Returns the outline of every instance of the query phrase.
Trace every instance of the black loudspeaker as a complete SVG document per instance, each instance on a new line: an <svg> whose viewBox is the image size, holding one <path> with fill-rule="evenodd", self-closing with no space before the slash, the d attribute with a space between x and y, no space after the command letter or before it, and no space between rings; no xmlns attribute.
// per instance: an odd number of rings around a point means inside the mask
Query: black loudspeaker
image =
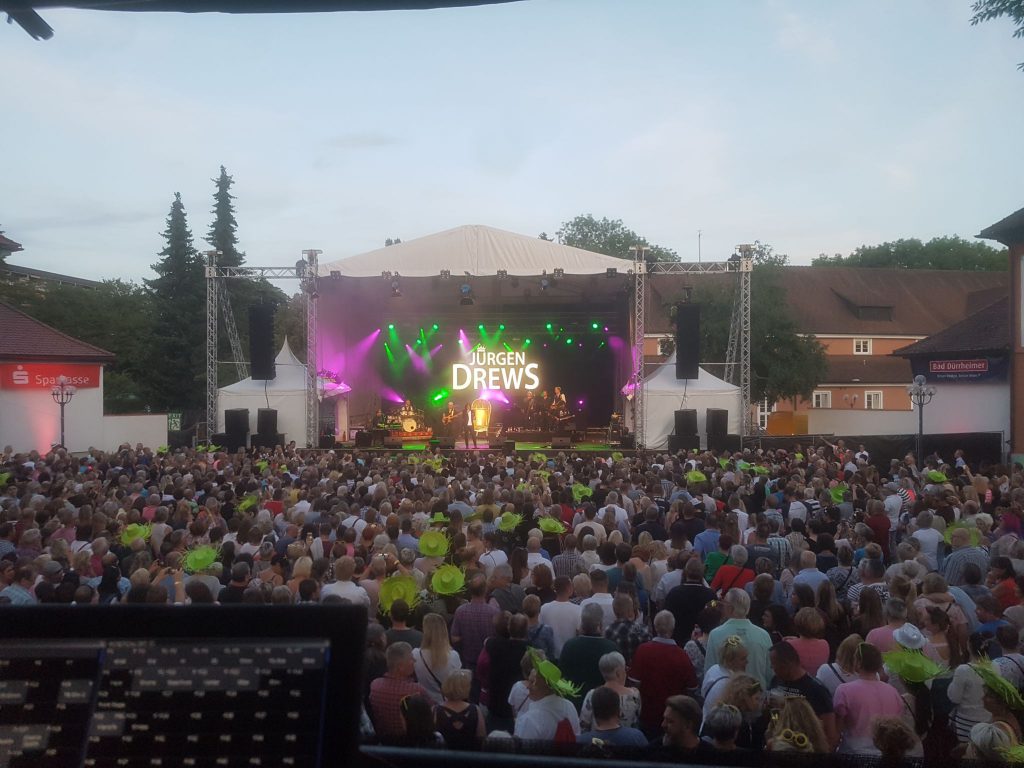
<svg viewBox="0 0 1024 768"><path fill-rule="evenodd" d="M318 447L321 449L332 449L335 447L336 441L334 434L324 434L319 436L318 441Z"/></svg>
<svg viewBox="0 0 1024 768"><path fill-rule="evenodd" d="M572 440L571 436L568 435L564 436L553 436L551 442L552 449L565 449L572 448Z"/></svg>
<svg viewBox="0 0 1024 768"><path fill-rule="evenodd" d="M365 430L361 430L356 432L354 440L355 446L357 448L369 448L372 444L372 433Z"/></svg>
<svg viewBox="0 0 1024 768"><path fill-rule="evenodd" d="M249 348L251 375L252 380L273 380L276 376L276 370L273 346L274 322L274 306L267 304L257 304L249 307Z"/></svg>
<svg viewBox="0 0 1024 768"><path fill-rule="evenodd" d="M706 412L706 431L708 435L725 436L728 430L728 411L724 409L708 408Z"/></svg>
<svg viewBox="0 0 1024 768"><path fill-rule="evenodd" d="M191 447L193 430L169 430L167 445L171 449Z"/></svg>
<svg viewBox="0 0 1024 768"><path fill-rule="evenodd" d="M697 411L694 409L675 410L675 434L680 435L689 435L698 433L697 424Z"/></svg>
<svg viewBox="0 0 1024 768"><path fill-rule="evenodd" d="M507 455L511 454L515 452L515 440L504 440L502 448L503 448L503 452Z"/></svg>
<svg viewBox="0 0 1024 768"><path fill-rule="evenodd" d="M246 408L239 408L235 409L225 409L225 432L229 434L239 434L244 436L248 434L249 430L249 410Z"/></svg>
<svg viewBox="0 0 1024 768"><path fill-rule="evenodd" d="M393 449L401 450L403 446L403 443L401 439L388 436L384 438L383 447L387 449Z"/></svg>
<svg viewBox="0 0 1024 768"><path fill-rule="evenodd" d="M700 304L678 303L676 307L676 336L675 340L676 356L676 379L697 379L699 372L700 346Z"/></svg>
<svg viewBox="0 0 1024 768"><path fill-rule="evenodd" d="M227 447L228 441L228 437L227 433L214 433L211 437L209 442L210 444L224 448Z"/></svg>
<svg viewBox="0 0 1024 768"><path fill-rule="evenodd" d="M278 413L276 409L268 408L259 408L257 415L257 433L265 435L273 435L277 434L277 419Z"/></svg>
<svg viewBox="0 0 1024 768"><path fill-rule="evenodd" d="M733 434L708 434L708 449L715 451L727 451L731 453L737 453L740 449L740 436Z"/></svg>
<svg viewBox="0 0 1024 768"><path fill-rule="evenodd" d="M632 434L628 434L622 436L620 440L620 447L624 449L631 450L635 449L635 436Z"/></svg>
<svg viewBox="0 0 1024 768"><path fill-rule="evenodd" d="M699 450L700 446L699 434L678 434L676 435L670 435L668 439L670 452L675 453L679 451L695 450Z"/></svg>
<svg viewBox="0 0 1024 768"><path fill-rule="evenodd" d="M285 438L284 434L269 432L265 433L260 433L252 434L250 442L252 447L274 448L278 445L285 445ZM326 447L333 447L333 436L330 436L330 444Z"/></svg>

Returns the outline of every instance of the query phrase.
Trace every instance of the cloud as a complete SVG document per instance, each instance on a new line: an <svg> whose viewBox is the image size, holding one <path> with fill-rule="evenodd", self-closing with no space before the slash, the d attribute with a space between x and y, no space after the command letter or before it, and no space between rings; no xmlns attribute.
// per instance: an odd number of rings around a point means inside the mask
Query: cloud
<svg viewBox="0 0 1024 768"><path fill-rule="evenodd" d="M839 54L838 46L833 36L821 26L790 10L779 9L780 20L777 35L777 43L782 49L801 54L818 62L828 62L835 61Z"/></svg>
<svg viewBox="0 0 1024 768"><path fill-rule="evenodd" d="M401 143L400 139L393 135L381 132L367 131L369 132L353 132L336 135L327 140L327 145L334 148L343 149L359 149L384 147L397 145Z"/></svg>

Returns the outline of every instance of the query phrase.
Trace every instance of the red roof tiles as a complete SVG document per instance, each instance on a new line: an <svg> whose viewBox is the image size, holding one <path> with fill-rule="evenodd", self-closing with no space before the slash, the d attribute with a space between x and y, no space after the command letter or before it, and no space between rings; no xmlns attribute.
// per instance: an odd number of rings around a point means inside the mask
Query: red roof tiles
<svg viewBox="0 0 1024 768"><path fill-rule="evenodd" d="M108 363L115 359L112 353L74 338L51 327L6 304L0 303L0 360L37 361L58 361Z"/></svg>

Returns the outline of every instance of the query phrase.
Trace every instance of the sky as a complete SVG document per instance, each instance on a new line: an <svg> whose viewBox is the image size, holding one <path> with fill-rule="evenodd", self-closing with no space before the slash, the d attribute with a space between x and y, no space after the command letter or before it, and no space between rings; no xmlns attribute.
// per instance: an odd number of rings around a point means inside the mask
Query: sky
<svg viewBox="0 0 1024 768"><path fill-rule="evenodd" d="M0 25L0 81L4 184L0 186L0 228L26 248L9 262L93 279L150 277L174 193L180 191L198 246L211 221L213 182L222 163L233 177L240 246L252 266L292 266L306 248L322 249L321 263L378 248L389 236L407 240L464 224L484 224L530 235L553 232L579 213L614 218L687 260L706 259L726 258L737 243L765 241L796 263L902 237L969 236L1024 205L1020 127L1024 122L1024 46L1005 19L971 27L970 0L524 0L504 5L411 12L254 15L120 13L49 9L42 14L56 32L50 41L36 42L15 25Z"/></svg>

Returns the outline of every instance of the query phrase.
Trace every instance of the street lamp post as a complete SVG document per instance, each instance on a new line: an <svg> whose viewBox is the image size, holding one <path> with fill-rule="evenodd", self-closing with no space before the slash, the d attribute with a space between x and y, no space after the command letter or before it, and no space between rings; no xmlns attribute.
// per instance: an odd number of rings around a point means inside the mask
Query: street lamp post
<svg viewBox="0 0 1024 768"><path fill-rule="evenodd" d="M65 448L65 407L71 400L76 392L76 387L68 384L65 376L61 375L58 379L58 384L52 387L51 394L52 398L60 406L60 446Z"/></svg>
<svg viewBox="0 0 1024 768"><path fill-rule="evenodd" d="M925 376L916 375L912 384L907 386L907 390L912 402L918 409L919 421L916 442L916 459L919 467L923 466L922 446L923 442L923 408L930 403L936 393L936 387L927 384Z"/></svg>

